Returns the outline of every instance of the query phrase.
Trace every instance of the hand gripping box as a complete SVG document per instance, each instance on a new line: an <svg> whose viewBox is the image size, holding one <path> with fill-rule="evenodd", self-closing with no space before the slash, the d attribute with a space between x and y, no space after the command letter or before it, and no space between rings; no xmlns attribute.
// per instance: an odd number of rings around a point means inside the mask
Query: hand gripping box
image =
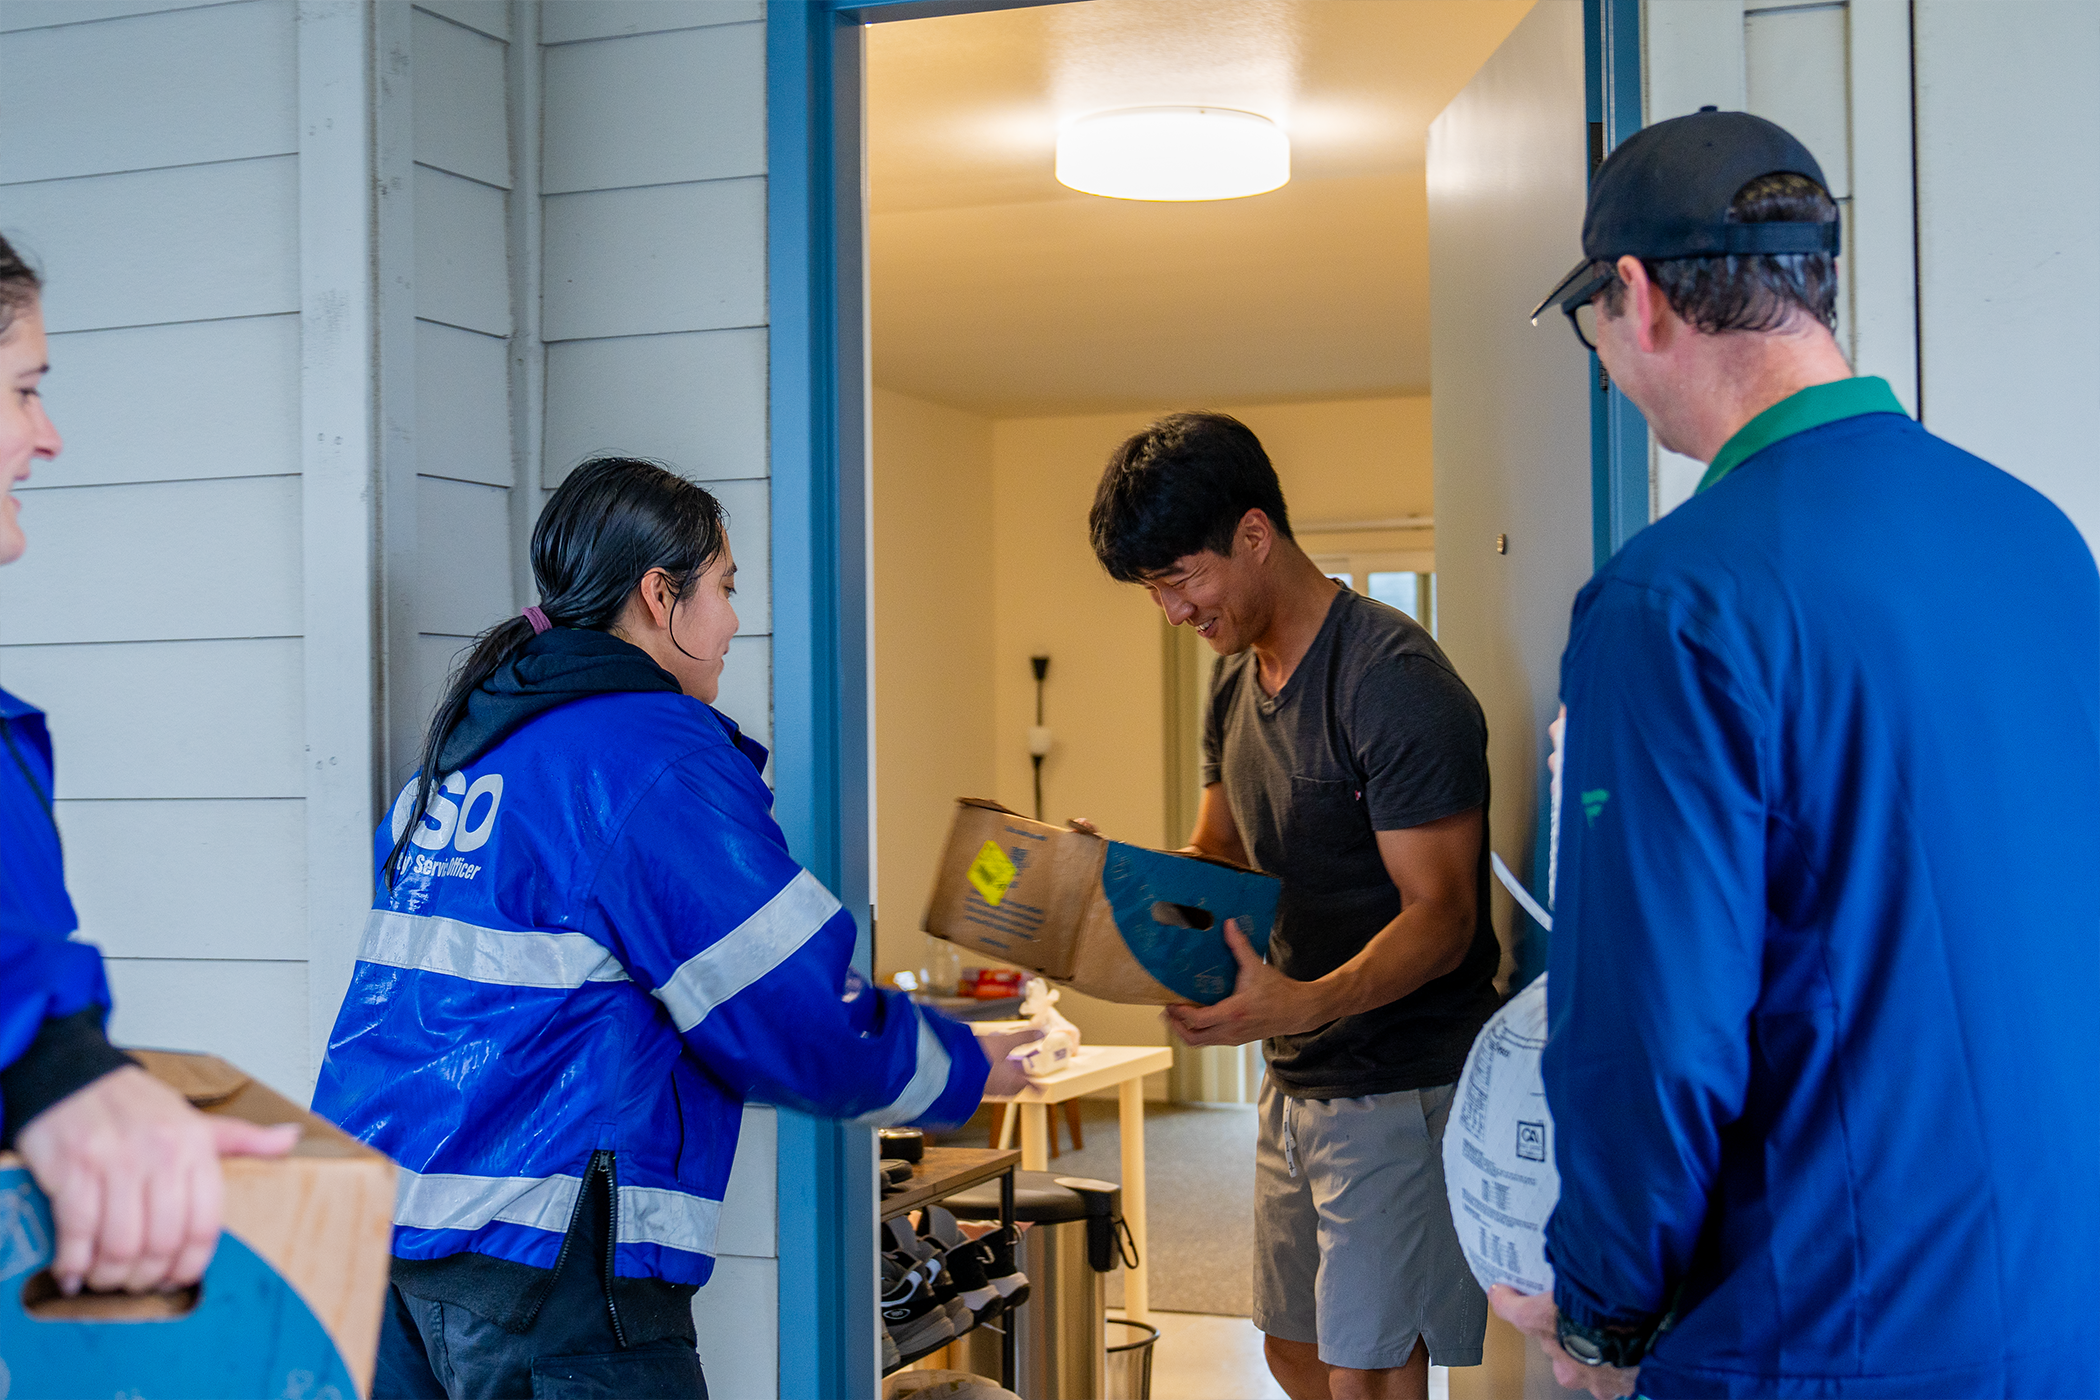
<svg viewBox="0 0 2100 1400"><path fill-rule="evenodd" d="M1224 921L1234 919L1257 951L1266 954L1280 888L1278 879L1221 861L1148 849L1026 819L989 800L961 799L922 926L931 934L1028 969L1089 995L1124 1004L1212 1004L1232 993L1238 966L1223 936Z"/></svg>
<svg viewBox="0 0 2100 1400"><path fill-rule="evenodd" d="M56 1240L48 1204L17 1156L0 1157L0 1395L135 1395L202 1400L354 1400L370 1393L389 1270L396 1169L388 1159L214 1056L133 1050L143 1067L202 1109L265 1124L300 1122L303 1133L287 1158L223 1158L225 1232L200 1285L186 1294L59 1296L45 1271Z"/></svg>

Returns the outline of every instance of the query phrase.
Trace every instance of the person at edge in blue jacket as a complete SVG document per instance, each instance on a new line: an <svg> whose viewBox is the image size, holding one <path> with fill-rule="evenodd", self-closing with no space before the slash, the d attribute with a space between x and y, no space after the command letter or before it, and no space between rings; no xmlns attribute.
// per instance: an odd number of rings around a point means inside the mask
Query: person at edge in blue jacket
<svg viewBox="0 0 2100 1400"><path fill-rule="evenodd" d="M297 1137L297 1126L264 1127L199 1113L109 1043L104 1028L112 1005L99 950L70 938L78 923L65 883L54 803L54 754L42 712L0 689L0 1147L13 1148L50 1199L57 1235L52 1273L68 1296L80 1289L150 1291L196 1283L215 1249L221 1221L220 1155L282 1155ZM58 457L62 443L38 395L48 364L39 278L6 241L0 239L0 566L18 561L27 547L14 488L30 477L33 461Z"/></svg>
<svg viewBox="0 0 2100 1400"><path fill-rule="evenodd" d="M1543 1080L1555 1124L1560 1197L1546 1234L1557 1282L1551 1299L1494 1289L1495 1308L1544 1344L1562 1381L1601 1396L1698 1397L2092 1397L2100 1341L2090 1277L2100 1250L2100 891L2100 576L2080 532L2043 495L1913 423L1883 380L1854 377L1833 337L1838 215L1810 153L1769 121L1710 109L1641 130L1612 154L1591 186L1581 265L1540 306L1560 305L1666 446L1711 464L1695 497L1630 541L1578 594L1563 666L1563 803Z"/></svg>
<svg viewBox="0 0 2100 1400"><path fill-rule="evenodd" d="M761 775L767 752L711 706L738 622L732 603L736 567L720 504L705 490L650 462L607 457L576 467L547 503L530 540L540 604L486 632L456 671L428 729L419 767L376 836L377 898L318 1082L315 1107L400 1164L391 1278L374 1397L487 1397L541 1394L552 1377L608 1396L704 1396L690 1298L707 1281L744 1102L752 1099L872 1125L961 1123L986 1092L1015 1093L1026 1081L1006 1054L1032 1034L986 1037L858 980L849 966L856 925L837 899L789 855Z"/></svg>

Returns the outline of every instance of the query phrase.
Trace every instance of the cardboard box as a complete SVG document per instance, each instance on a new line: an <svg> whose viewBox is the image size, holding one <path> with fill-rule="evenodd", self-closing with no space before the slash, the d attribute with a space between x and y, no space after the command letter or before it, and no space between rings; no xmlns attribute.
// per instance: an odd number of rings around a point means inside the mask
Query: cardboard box
<svg viewBox="0 0 2100 1400"><path fill-rule="evenodd" d="M43 1272L54 1242L48 1206L16 1156L0 1153L0 1348L16 1394L102 1394L350 1400L370 1393L389 1270L396 1169L390 1160L214 1056L133 1050L142 1065L201 1109L264 1124L300 1122L303 1135L286 1159L224 1158L224 1235L199 1289L171 1296L91 1295L60 1299Z"/></svg>
<svg viewBox="0 0 2100 1400"><path fill-rule="evenodd" d="M1232 992L1238 968L1221 930L1226 919L1234 919L1258 952L1266 953L1281 884L1275 878L1221 861L1153 850L1029 820L990 800L961 799L922 926L928 933L1030 970L1089 995L1124 1004L1216 1003Z"/></svg>

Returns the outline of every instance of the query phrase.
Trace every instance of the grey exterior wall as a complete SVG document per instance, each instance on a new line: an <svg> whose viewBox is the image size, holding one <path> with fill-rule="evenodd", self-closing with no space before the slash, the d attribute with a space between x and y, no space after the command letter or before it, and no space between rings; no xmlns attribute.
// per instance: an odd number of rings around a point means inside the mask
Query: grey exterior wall
<svg viewBox="0 0 2100 1400"><path fill-rule="evenodd" d="M59 754L59 812L83 933L108 953L118 1036L133 1043L212 1047L302 1096L314 1071L308 998L306 709L302 459L300 140L296 9L286 0L203 6L13 1L0 6L0 227L44 265L54 366L46 399L69 447L24 489L31 553L0 576L0 682L49 710Z"/></svg>
<svg viewBox="0 0 2100 1400"><path fill-rule="evenodd" d="M2100 328L2079 304L2080 271L2100 256L2100 104L2094 100L2092 74L2100 68L2100 7L2078 2L1973 5L1954 0L1920 0L1916 7L1918 179L1924 423L1938 433L1995 463L2050 496L2081 529L2089 546L2100 551L2100 476L2091 423L2100 373ZM1971 567L1956 544L1949 566Z"/></svg>
<svg viewBox="0 0 2100 1400"><path fill-rule="evenodd" d="M1917 411L1919 392L1911 92L1911 7L1906 0L1830 0L1806 5L1791 0L1646 0L1643 11L1644 117L1650 123L1695 111L1705 103L1758 113L1793 131L1814 153L1839 204L1844 238L1836 336L1858 373L1886 378L1905 406ZM1664 514L1691 494L1705 467L1654 445L1651 514Z"/></svg>
<svg viewBox="0 0 2100 1400"><path fill-rule="evenodd" d="M46 397L69 447L26 488L31 554L0 576L0 682L48 709L59 748L60 816L83 935L107 951L121 1041L216 1051L303 1100L346 985L370 891L370 833L382 806L413 769L421 731L458 649L533 596L524 544L544 497L585 454L647 455L711 485L730 510L743 617L719 703L749 731L771 741L763 9L747 0L302 0L0 0L0 229L43 262L55 368ZM773 1113L750 1109L726 1207L716 1281L695 1304L711 1385L719 1397L772 1395L777 1374Z"/></svg>

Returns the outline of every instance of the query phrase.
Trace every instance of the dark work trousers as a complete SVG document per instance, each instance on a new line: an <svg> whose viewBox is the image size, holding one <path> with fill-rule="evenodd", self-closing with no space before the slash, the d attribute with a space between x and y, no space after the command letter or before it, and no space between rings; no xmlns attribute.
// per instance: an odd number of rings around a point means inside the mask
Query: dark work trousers
<svg viewBox="0 0 2100 1400"><path fill-rule="evenodd" d="M670 1337L623 1349L616 1334L605 1284L602 1228L580 1230L528 1332L514 1334L459 1304L411 1296L390 1284L372 1393L373 1400L707 1400L703 1371L690 1338ZM586 1200L582 1215L595 1226L597 1213Z"/></svg>

